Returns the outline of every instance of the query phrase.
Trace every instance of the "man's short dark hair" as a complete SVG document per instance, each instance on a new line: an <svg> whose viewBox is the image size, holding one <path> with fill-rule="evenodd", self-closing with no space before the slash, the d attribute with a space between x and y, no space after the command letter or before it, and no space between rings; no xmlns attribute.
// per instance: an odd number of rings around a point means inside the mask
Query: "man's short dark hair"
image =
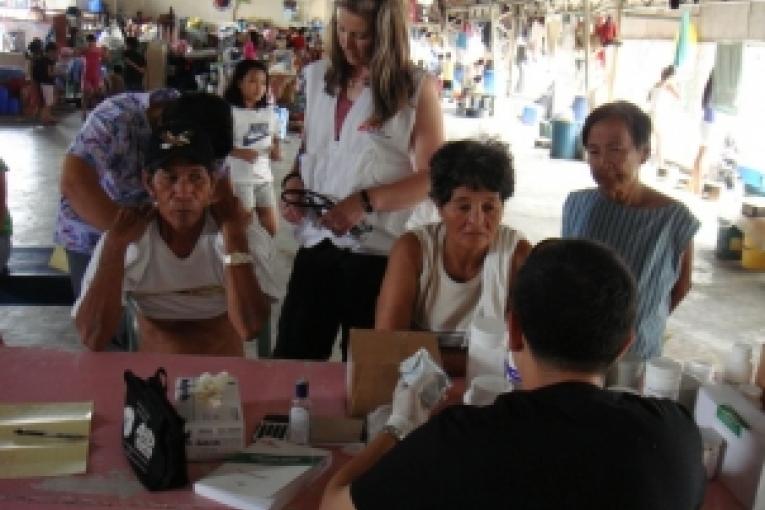
<svg viewBox="0 0 765 510"><path fill-rule="evenodd" d="M216 95L204 92L193 92L184 94L179 98L171 102L162 110L162 125L173 124L190 124L204 127L211 141L216 159L223 159L230 153L233 147L233 120L230 105L222 98Z"/></svg>
<svg viewBox="0 0 765 510"><path fill-rule="evenodd" d="M506 145L498 141L459 140L445 143L432 157L430 163L431 197L437 206L441 207L451 199L454 189L463 185L472 190L482 190L499 192L502 202L514 194L515 177L512 157Z"/></svg>
<svg viewBox="0 0 765 510"><path fill-rule="evenodd" d="M582 130L582 142L586 147L590 132L593 126L599 122L606 120L615 119L621 120L626 126L636 148L650 147L650 141L652 126L650 117L639 106L627 101L617 101L604 104L595 109L589 114L584 123Z"/></svg>
<svg viewBox="0 0 765 510"><path fill-rule="evenodd" d="M532 251L513 282L510 295L511 305L531 352L536 359L562 369L585 373L605 372L613 363L629 337L634 325L636 309L636 293L634 279L630 271L616 254L603 244L583 239L551 239L539 243Z"/></svg>
<svg viewBox="0 0 765 510"><path fill-rule="evenodd" d="M90 43L91 42L96 42L96 38L94 34L88 34L86 37L86 42Z"/></svg>

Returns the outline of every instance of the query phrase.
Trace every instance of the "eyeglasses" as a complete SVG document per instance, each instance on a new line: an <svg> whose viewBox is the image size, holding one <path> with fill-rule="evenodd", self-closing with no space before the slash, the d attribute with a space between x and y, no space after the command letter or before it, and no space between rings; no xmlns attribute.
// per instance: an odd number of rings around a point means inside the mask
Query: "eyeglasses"
<svg viewBox="0 0 765 510"><path fill-rule="evenodd" d="M291 206L300 207L312 211L317 218L322 216L333 207L336 205L336 201L327 196L311 190L303 189L294 189L290 190L284 190L281 194L281 198L284 203ZM372 226L362 221L362 222L352 227L349 232L352 235L359 238L373 230Z"/></svg>

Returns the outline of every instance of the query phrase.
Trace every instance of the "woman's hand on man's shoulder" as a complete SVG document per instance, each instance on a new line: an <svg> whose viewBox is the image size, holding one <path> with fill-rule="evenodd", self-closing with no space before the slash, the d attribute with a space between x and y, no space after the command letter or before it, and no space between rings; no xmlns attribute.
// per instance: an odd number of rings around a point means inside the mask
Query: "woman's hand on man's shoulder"
<svg viewBox="0 0 765 510"><path fill-rule="evenodd" d="M150 205L145 205L137 207L122 207L118 210L117 215L109 230L108 240L113 243L117 243L121 246L127 247L127 245L138 240L144 233L150 221L154 218L156 211L154 207Z"/></svg>

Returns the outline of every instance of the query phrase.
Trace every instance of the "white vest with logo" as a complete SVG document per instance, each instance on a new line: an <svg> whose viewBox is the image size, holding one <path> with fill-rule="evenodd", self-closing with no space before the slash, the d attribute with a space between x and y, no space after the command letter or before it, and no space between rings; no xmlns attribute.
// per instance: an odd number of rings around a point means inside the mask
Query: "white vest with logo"
<svg viewBox="0 0 765 510"><path fill-rule="evenodd" d="M394 182L412 174L413 168L410 147L415 119L417 98L422 80L422 73L416 73L416 90L412 100L378 128L370 129L363 126L374 111L372 92L367 86L354 102L343 123L338 141L335 137L335 122L338 97L325 93L325 77L328 61L318 61L305 68L307 106L305 116L305 151L300 160L300 170L305 188L329 196L338 201L360 190ZM396 239L404 232L413 208L389 212L375 212L367 215L364 221L373 229L359 237L351 235L338 236L317 224L316 220L308 217L296 228L296 235L301 245L310 247L325 239L330 239L336 246L349 248L360 253L387 255Z"/></svg>

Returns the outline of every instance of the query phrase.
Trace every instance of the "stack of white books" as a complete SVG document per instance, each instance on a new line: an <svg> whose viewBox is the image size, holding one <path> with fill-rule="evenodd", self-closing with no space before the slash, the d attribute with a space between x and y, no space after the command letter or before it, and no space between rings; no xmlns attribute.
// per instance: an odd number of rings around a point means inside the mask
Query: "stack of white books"
<svg viewBox="0 0 765 510"><path fill-rule="evenodd" d="M231 457L218 468L194 484L195 493L240 510L279 510L292 500L302 489L321 474L331 464L331 451L299 445L276 439L262 439Z"/></svg>

